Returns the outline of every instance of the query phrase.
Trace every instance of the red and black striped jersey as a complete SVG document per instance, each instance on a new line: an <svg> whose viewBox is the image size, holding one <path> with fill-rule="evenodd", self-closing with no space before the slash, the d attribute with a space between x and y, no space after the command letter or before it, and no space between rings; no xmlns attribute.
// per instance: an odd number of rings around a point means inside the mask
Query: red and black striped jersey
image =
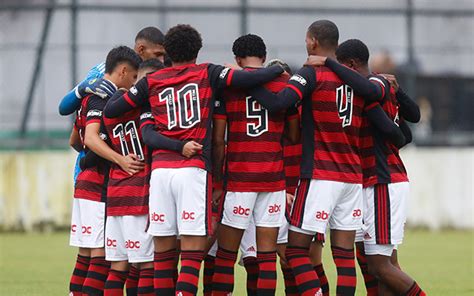
<svg viewBox="0 0 474 296"><path fill-rule="evenodd" d="M364 106L364 100L355 94L351 87L347 85L331 70L327 67L312 67L306 66L299 70L297 74L291 77L287 87L293 89L302 100L302 155L301 178L308 178L362 184L362 171L359 153L360 143L359 137L362 124L362 114Z"/></svg>
<svg viewBox="0 0 474 296"><path fill-rule="evenodd" d="M148 152L148 148L143 142L141 138L140 118L152 118L150 112L141 114L140 109L130 111L119 117L115 118L102 117L109 144L113 150L122 155L135 154L137 157L145 162L145 169L131 176L116 164L111 164L110 168L107 195L107 216L113 216L136 215L143 215L148 214L149 183L151 168L151 158Z"/></svg>
<svg viewBox="0 0 474 296"><path fill-rule="evenodd" d="M293 144L286 140L283 140L283 155L285 171L286 185L286 189L287 193L294 195L299 181L300 174L300 170L302 154L302 147L301 143Z"/></svg>
<svg viewBox="0 0 474 296"><path fill-rule="evenodd" d="M133 107L137 102L149 100L155 123L155 129L165 136L183 141L195 141L203 145L202 151L191 158L185 158L180 152L162 149L157 149L153 151L152 169L164 168L198 167L210 171L211 149L211 128L214 96L213 86L231 81L233 70L219 66L208 64L189 64L181 66L166 68L150 74L146 78L139 81L124 97Z"/></svg>
<svg viewBox="0 0 474 296"><path fill-rule="evenodd" d="M94 201L105 202L106 198L108 173L109 168L108 164L104 162L100 162L97 166L85 169L79 173L75 183L74 197ZM100 123L101 121L103 108L104 108L107 101L94 95L89 95L82 99L81 106L77 114L75 124L75 128L78 130L83 146L86 126L91 123ZM87 147L84 146L87 152Z"/></svg>
<svg viewBox="0 0 474 296"><path fill-rule="evenodd" d="M383 136L381 132L371 125L365 117L364 122L364 136L361 140L364 146L361 152L362 162L364 173L364 187L368 187L377 184L403 182L408 181L406 170L399 154L399 149ZM385 91L385 96L381 102L374 102L368 105L365 109L369 109L375 105L380 104L390 120L394 121L398 125L400 120L398 111L399 106L394 89L381 75L369 75L369 79L382 85Z"/></svg>
<svg viewBox="0 0 474 296"><path fill-rule="evenodd" d="M216 106L214 118L227 120L227 147L225 171L226 190L236 192L272 192L285 190L285 175L284 171L282 139L286 121L298 115L296 108L291 108L286 112L270 113L242 89L226 89L222 95L222 100L216 101ZM276 93L284 88L288 79L288 75L282 75L274 80L264 85L271 92ZM245 69L251 72L252 69Z"/></svg>

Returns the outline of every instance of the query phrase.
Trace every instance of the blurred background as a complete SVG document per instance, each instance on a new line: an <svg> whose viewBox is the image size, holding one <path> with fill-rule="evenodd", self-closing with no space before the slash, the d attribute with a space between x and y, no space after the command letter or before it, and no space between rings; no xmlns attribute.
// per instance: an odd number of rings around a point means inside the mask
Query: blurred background
<svg viewBox="0 0 474 296"><path fill-rule="evenodd" d="M307 27L317 19L330 19L339 26L341 42L350 38L360 38L370 47L372 71L396 74L402 87L419 103L422 114L422 122L412 127L416 142L402 152L412 184L408 225L433 229L447 228L474 229L473 182L474 136L474 0L320 0L199 0L1 0L0 5L0 169L0 230L23 230L66 229L69 225L73 183L72 179L75 154L67 145L73 118L58 115L58 102L77 82L83 79L90 68L105 59L106 54L112 47L124 44L132 47L136 33L145 26L156 26L164 32L177 23L190 23L201 32L205 44L198 61L220 63L233 62L232 43L240 34L251 33L260 35L267 44L269 58L285 59L295 70L306 60L304 40Z"/></svg>

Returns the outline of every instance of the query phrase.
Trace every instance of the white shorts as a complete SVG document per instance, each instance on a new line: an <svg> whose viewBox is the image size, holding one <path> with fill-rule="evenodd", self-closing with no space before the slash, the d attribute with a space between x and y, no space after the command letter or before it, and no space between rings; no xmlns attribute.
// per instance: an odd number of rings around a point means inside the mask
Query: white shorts
<svg viewBox="0 0 474 296"><path fill-rule="evenodd" d="M290 222L290 230L311 235L318 233L325 234L328 223L331 229L351 231L356 230L362 227L362 208L363 204L362 195L362 184L345 183L333 181L309 179L302 179L298 187L294 203L292 208Z"/></svg>
<svg viewBox="0 0 474 296"><path fill-rule="evenodd" d="M283 225L281 226L280 226L277 240L277 244L284 244L288 243L288 235L289 223L288 223L285 218Z"/></svg>
<svg viewBox="0 0 474 296"><path fill-rule="evenodd" d="M380 244L364 244L364 251L365 255L370 255L368 256L375 255L379 255L391 257L394 250L396 250L396 245L390 244L378 245Z"/></svg>
<svg viewBox="0 0 474 296"><path fill-rule="evenodd" d="M256 227L253 221L253 219L249 220L251 221L249 226L244 232L241 241L240 245L241 259L248 257L256 257L257 255L256 233Z"/></svg>
<svg viewBox="0 0 474 296"><path fill-rule="evenodd" d="M107 217L105 234L106 236L106 243L105 252L107 261L127 261L130 263L137 263L152 262L154 258L154 252L153 237L146 232L148 221L148 215L144 215L134 216L131 215L127 216L111 216Z"/></svg>
<svg viewBox="0 0 474 296"><path fill-rule="evenodd" d="M181 235L204 236L210 233L212 211L211 207L212 195L212 187L210 175L205 170L194 167L187 167L183 168L159 168L152 171L150 182L150 194L149 198L150 222L148 233L153 236L168 236Z"/></svg>
<svg viewBox="0 0 474 296"><path fill-rule="evenodd" d="M247 229L253 219L257 227L280 227L283 223L285 215L286 197L286 192L284 191L270 192L227 192L225 198L221 223L230 227L241 229Z"/></svg>
<svg viewBox="0 0 474 296"><path fill-rule="evenodd" d="M105 203L101 202L92 201L84 199L74 198L73 201L73 205L71 221L70 244L72 246L84 248L104 248L104 243Z"/></svg>
<svg viewBox="0 0 474 296"><path fill-rule="evenodd" d="M398 245L402 243L404 234L404 228L406 220L407 208L407 200L409 193L409 182L399 182L401 183L383 184L378 184L364 189L364 201L365 205L364 222L364 244L394 245Z"/></svg>

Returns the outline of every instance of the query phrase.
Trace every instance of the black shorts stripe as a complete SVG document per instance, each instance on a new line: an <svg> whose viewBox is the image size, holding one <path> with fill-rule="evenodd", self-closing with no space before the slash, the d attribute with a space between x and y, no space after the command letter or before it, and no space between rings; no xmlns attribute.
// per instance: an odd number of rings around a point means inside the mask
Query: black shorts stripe
<svg viewBox="0 0 474 296"><path fill-rule="evenodd" d="M303 224L305 204L306 204L306 200L309 190L311 179L301 179L297 189L296 195L294 203L289 221L291 225L301 228L302 224Z"/></svg>
<svg viewBox="0 0 474 296"><path fill-rule="evenodd" d="M213 234L212 223L212 176L207 171L206 174L206 189L205 212L205 223L206 223L205 227L206 231L206 235L211 235Z"/></svg>
<svg viewBox="0 0 474 296"><path fill-rule="evenodd" d="M374 184L374 206L375 234L376 244L391 244L391 218L390 199L388 187L388 184Z"/></svg>

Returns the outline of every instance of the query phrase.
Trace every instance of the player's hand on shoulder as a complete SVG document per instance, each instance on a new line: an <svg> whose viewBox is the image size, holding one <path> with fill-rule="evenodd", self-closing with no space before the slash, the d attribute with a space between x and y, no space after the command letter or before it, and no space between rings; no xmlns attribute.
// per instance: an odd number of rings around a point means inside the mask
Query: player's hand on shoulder
<svg viewBox="0 0 474 296"><path fill-rule="evenodd" d="M114 85L109 81L105 79L101 78L97 78L82 82L77 88L77 92L80 96L82 98L88 94L93 94L98 96L102 98L110 97L114 94L116 90Z"/></svg>
<svg viewBox="0 0 474 296"><path fill-rule="evenodd" d="M135 174L144 169L145 165L144 162L139 159L136 155L132 154L128 154L127 156L123 156L119 162L118 163L119 166L126 172L131 175Z"/></svg>
<svg viewBox="0 0 474 296"><path fill-rule="evenodd" d="M379 74L383 77L388 81L393 88L394 88L395 92L397 92L399 88L399 85L395 75L389 74Z"/></svg>
<svg viewBox="0 0 474 296"><path fill-rule="evenodd" d="M324 66L326 62L327 58L328 57L313 55L309 55L304 65L307 66Z"/></svg>
<svg viewBox="0 0 474 296"><path fill-rule="evenodd" d="M188 141L183 147L182 151L182 155L188 158L189 158L195 155L200 151L201 151L203 146L200 144L194 141Z"/></svg>

